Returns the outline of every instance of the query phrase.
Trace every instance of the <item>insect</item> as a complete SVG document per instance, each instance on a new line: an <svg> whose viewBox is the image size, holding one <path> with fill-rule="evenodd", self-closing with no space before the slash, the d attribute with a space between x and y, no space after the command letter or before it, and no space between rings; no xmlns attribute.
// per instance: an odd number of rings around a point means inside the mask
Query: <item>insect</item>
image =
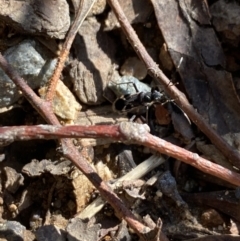
<svg viewBox="0 0 240 241"><path fill-rule="evenodd" d="M150 123L149 118L149 116L153 117L153 114L149 112L155 111L154 110L153 106L158 104L163 105L170 101L165 94L161 93L157 88L152 88L151 91L144 91L138 92L135 84L131 83L134 87L136 89L136 93L132 94L126 94L116 99L113 104L113 110L119 113L127 113L127 114L142 116L146 114L146 121L148 124Z"/></svg>
<svg viewBox="0 0 240 241"><path fill-rule="evenodd" d="M171 121L175 127L178 125L175 123L181 123L186 122L188 126L191 123L189 119L180 107L172 100L168 98L165 94L161 92L156 88L152 88L151 91L144 91L138 92L136 86L135 87L137 92L133 94L126 94L116 99L113 104L113 110L119 113L126 113L133 116L139 116L141 117L145 115L146 119L146 122L150 127L152 135L156 133L155 128L156 130L156 122L159 125L168 125ZM159 114L157 117L157 109L159 113L159 107L161 110L161 118L164 119L160 121Z"/></svg>
<svg viewBox="0 0 240 241"><path fill-rule="evenodd" d="M117 99L116 100L113 104L113 109L118 112L122 112L137 114L142 114L142 112L146 112L150 106L151 106L156 103L163 104L164 104L169 101L168 100L163 94L155 89L152 89L151 92L138 92L134 94L128 94L124 95Z"/></svg>

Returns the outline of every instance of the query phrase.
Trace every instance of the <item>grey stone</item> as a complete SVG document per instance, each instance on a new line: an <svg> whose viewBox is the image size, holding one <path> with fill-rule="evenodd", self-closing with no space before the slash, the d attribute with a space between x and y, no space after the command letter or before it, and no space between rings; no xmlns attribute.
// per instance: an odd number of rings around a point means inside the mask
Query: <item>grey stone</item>
<svg viewBox="0 0 240 241"><path fill-rule="evenodd" d="M37 88L46 83L51 76L54 70L57 59L47 59L44 53L44 49L39 48L36 51L36 42L32 40L25 40L17 45L8 49L4 54L4 56L7 60L14 68L18 72L20 76L24 78L30 87L34 89ZM5 107L10 105L17 101L20 98L21 94L16 86L9 77L5 74L0 67L0 107Z"/></svg>
<svg viewBox="0 0 240 241"><path fill-rule="evenodd" d="M9 241L20 241L25 240L24 237L24 231L27 229L18 222L14 221L6 221L5 223L1 223L0 226L0 234L5 236L3 237L5 238Z"/></svg>

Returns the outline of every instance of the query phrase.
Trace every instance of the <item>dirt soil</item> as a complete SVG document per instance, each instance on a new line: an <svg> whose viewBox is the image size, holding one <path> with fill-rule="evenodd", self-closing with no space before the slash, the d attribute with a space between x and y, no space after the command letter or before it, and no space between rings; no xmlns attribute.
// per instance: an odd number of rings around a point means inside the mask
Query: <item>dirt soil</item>
<svg viewBox="0 0 240 241"><path fill-rule="evenodd" d="M148 125L151 134L194 153L233 172L239 173L239 167L232 163L186 114L171 96L163 91L163 87L149 74L149 70L134 50L106 0L83 1L83 21L74 40L57 86L53 104L53 111L63 126L74 125L113 125L123 122L133 122ZM222 138L236 151L240 151L240 52L239 48L240 26L240 1L215 0L187 1L170 1L118 0L129 21L149 54L169 79L169 87L174 86L183 92L195 109L217 133ZM78 151L103 180L111 186L127 208L134 214L138 221L153 229L160 219L162 224L161 230L165 238L160 240L230 241L240 240L240 191L237 185L204 172L173 157L160 154L148 147L114 140L110 138L89 138L73 138L72 142ZM0 241L8 240L91 241L129 241L140 240L139 235L127 222L124 218L120 218L111 205L101 199L99 191L77 167L63 155L64 151L58 140L36 140L16 141L0 147ZM44 98L48 90L48 83L53 73L69 29L74 20L79 4L79 0L39 1L11 1L0 0L0 50L2 54L39 97ZM33 126L47 123L0 67L0 126ZM152 238L148 236L145 240L159 240L159 235ZM135 176L131 179L126 175L133 170Z"/></svg>

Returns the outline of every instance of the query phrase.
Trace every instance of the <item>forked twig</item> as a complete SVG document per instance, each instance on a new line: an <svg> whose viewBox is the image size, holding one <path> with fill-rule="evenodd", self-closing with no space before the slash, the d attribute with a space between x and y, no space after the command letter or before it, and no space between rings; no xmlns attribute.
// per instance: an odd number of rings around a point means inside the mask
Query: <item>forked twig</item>
<svg viewBox="0 0 240 241"><path fill-rule="evenodd" d="M64 156L73 162L84 174L99 191L102 197L112 206L115 211L117 216L125 219L129 226L134 229L141 239L146 241L145 236L146 232L150 231L150 229L137 220L137 219L132 213L125 205L120 198L116 195L108 184L102 180L92 167L88 164L87 160L81 155L75 147L70 139L61 139L61 144ZM50 102L48 102L38 97L34 92L18 74L5 59L0 52L0 66L3 70L22 92L26 98L43 118L50 124L58 126L61 126L57 118L54 114L52 110Z"/></svg>
<svg viewBox="0 0 240 241"><path fill-rule="evenodd" d="M134 183L134 180L140 179L152 170L165 162L165 160L162 156L158 155L153 155L147 159L134 168L129 172L115 181L111 186L114 189L120 185L124 181L133 181ZM92 202L79 213L75 215L75 217L79 217L82 219L90 219L104 207L105 201L100 197L99 197Z"/></svg>
<svg viewBox="0 0 240 241"><path fill-rule="evenodd" d="M0 128L0 142L20 140L41 139L51 139L65 137L70 137L99 138L109 138L127 143L143 145L161 153L175 158L195 167L196 168L204 172L222 179L237 186L240 186L240 174L239 174L201 157L197 154L172 144L164 140L150 134L147 125L143 125L129 122L123 122L119 125L113 125L77 126L50 126L44 125L34 126L6 127Z"/></svg>
<svg viewBox="0 0 240 241"><path fill-rule="evenodd" d="M170 81L159 68L157 64L153 60L144 47L134 30L130 24L121 8L120 3L116 0L108 0L108 2L115 14L121 26L121 27L130 43L139 57L145 64L150 74L163 86L165 91L171 98L175 100L179 107L181 107L188 116L199 128L203 133L207 135L211 142L215 144L218 149L237 167L240 168L240 153L232 148L224 139L217 134L205 120L193 107L189 102L184 94L180 91L173 85L169 85Z"/></svg>
<svg viewBox="0 0 240 241"><path fill-rule="evenodd" d="M46 97L46 100L39 98L34 92L18 74L5 59L0 52L0 65L3 70L22 92L23 94L41 116L50 124L60 126L59 122L52 110L52 105L51 101L54 95L56 86L62 70L65 61L70 49L71 45L79 26L81 22L80 15L81 17L81 7L84 0L81 0L77 15L77 19L75 19L74 23L71 28L67 39L65 43L65 46L62 51L59 58L59 62L55 70L55 72L52 78L50 90ZM124 218L130 227L135 230L142 239L145 240L144 234L150 229L141 223L140 223L132 213L124 204L112 190L108 184L104 182L73 145L71 139L61 139L61 143L64 156L73 162L86 176L99 191L101 195L114 209L118 217Z"/></svg>

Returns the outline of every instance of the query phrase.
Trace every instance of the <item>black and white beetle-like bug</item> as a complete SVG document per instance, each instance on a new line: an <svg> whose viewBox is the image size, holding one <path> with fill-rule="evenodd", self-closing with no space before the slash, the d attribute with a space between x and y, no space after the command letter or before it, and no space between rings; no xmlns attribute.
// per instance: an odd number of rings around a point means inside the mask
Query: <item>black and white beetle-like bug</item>
<svg viewBox="0 0 240 241"><path fill-rule="evenodd" d="M116 99L113 104L113 110L121 114L127 114L131 116L131 120L137 116L143 118L141 117L145 117L145 121L149 126L151 130L151 133L155 133L154 123L153 125L154 119L155 113L154 115L156 105L163 105L171 101L162 93L155 88L152 88L151 91L144 91L138 92L134 94L126 94ZM133 84L136 90L137 90L136 86Z"/></svg>
<svg viewBox="0 0 240 241"><path fill-rule="evenodd" d="M164 105L166 103L170 101L164 94L155 89L152 89L151 92L138 92L134 94L128 94L124 95L114 101L113 106L113 110L122 113L142 114L147 111L148 111L149 107L153 105L154 104L160 104Z"/></svg>
<svg viewBox="0 0 240 241"><path fill-rule="evenodd" d="M190 126L191 124L190 120L180 107L172 100L168 98L165 94L157 90L157 88L151 88L151 92L147 91L137 92L133 94L126 94L116 99L113 103L113 111L123 114L124 113L129 114L135 116L141 116L145 115L146 119L146 123L150 126L151 133L155 133L154 123L154 119L156 119L155 110L159 104L160 105L165 106L172 118L173 125L175 126L175 129L183 128L186 129L186 128L182 126ZM180 128L176 122L180 122L181 126ZM136 90L137 89L134 83L132 83Z"/></svg>

